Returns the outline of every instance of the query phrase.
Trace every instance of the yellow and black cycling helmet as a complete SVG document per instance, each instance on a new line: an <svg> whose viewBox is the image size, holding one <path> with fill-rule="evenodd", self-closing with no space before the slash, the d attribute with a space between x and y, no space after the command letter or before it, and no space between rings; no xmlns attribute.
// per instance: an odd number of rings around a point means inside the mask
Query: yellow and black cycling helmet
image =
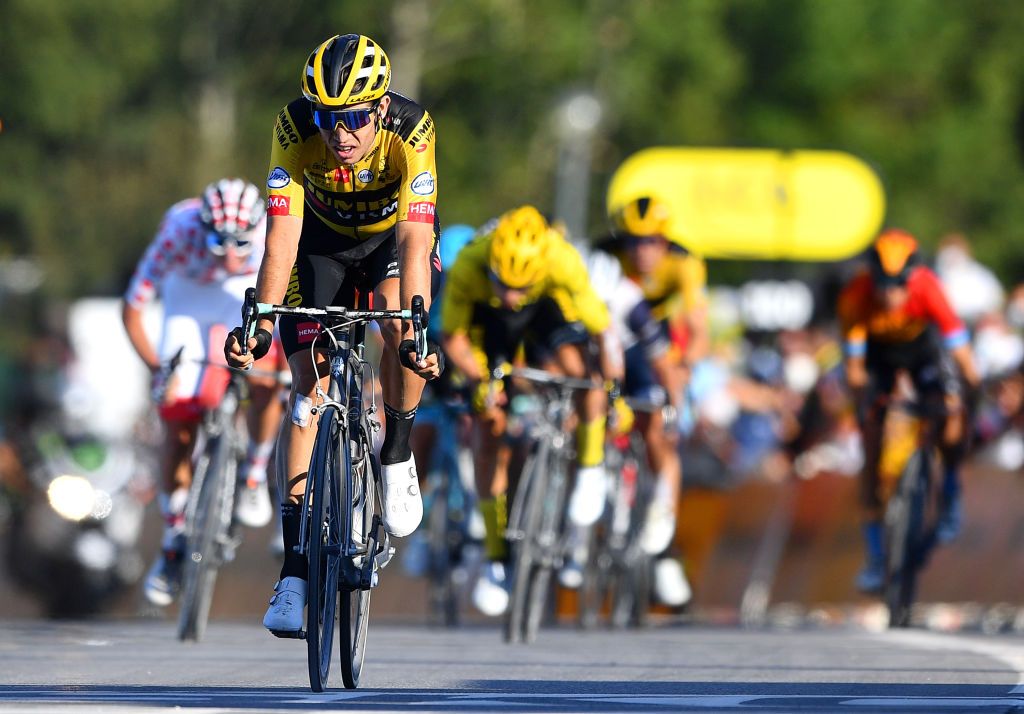
<svg viewBox="0 0 1024 714"><path fill-rule="evenodd" d="M670 212L666 204L656 197L650 196L643 196L627 202L612 214L611 218L614 230L617 234L625 236L658 236L667 237Z"/></svg>
<svg viewBox="0 0 1024 714"><path fill-rule="evenodd" d="M547 255L551 230L546 220L535 207L527 205L507 212L500 217L493 231L489 260L489 267L494 277L507 287L515 289L526 288L541 281L548 273Z"/></svg>
<svg viewBox="0 0 1024 714"><path fill-rule="evenodd" d="M900 229L893 228L884 230L875 241L869 251L868 259L873 281L876 286L884 287L905 285L912 271L920 262L918 241L909 233Z"/></svg>
<svg viewBox="0 0 1024 714"><path fill-rule="evenodd" d="M327 108L340 108L380 99L388 90L391 76L391 67L387 56L381 47L368 37L356 34L335 35L317 47L309 57L303 72L301 83L304 96L315 104Z"/></svg>

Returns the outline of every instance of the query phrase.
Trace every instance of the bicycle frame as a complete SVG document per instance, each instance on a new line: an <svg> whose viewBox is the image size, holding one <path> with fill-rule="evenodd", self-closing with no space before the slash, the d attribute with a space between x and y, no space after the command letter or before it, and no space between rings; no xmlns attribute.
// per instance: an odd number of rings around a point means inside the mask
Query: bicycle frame
<svg viewBox="0 0 1024 714"><path fill-rule="evenodd" d="M342 675L346 688L357 687L365 652L370 589L377 584L377 573L395 554L374 503L381 500L378 468L371 449L372 433L381 426L372 416L377 409L372 393L370 409L363 409L363 377L369 365L363 356L366 322L385 319L412 319L418 354L426 354L423 299L414 296L412 310L350 310L344 307L308 308L256 304L254 289L248 289L243 310L242 336L251 336L257 314L297 315L317 321L323 328L310 345L317 401L312 410L318 421L300 516L298 553L305 555L309 563L307 623L306 635L311 689L319 692L325 690L331 665L333 632L340 613L339 644L342 649ZM324 352L328 361L328 389L322 389L317 357ZM317 346L325 336L331 344Z"/></svg>

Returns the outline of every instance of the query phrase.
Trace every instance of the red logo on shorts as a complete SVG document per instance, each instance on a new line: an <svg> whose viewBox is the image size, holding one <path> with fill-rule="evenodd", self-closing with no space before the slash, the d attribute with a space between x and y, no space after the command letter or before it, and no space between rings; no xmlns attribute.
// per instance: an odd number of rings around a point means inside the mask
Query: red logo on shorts
<svg viewBox="0 0 1024 714"><path fill-rule="evenodd" d="M431 223L433 222L435 213L435 204L431 202L415 202L410 204L408 212L408 221Z"/></svg>
<svg viewBox="0 0 1024 714"><path fill-rule="evenodd" d="M316 339L320 333L321 327L319 323L313 322L305 322L296 324L296 334L298 343L302 344L311 342Z"/></svg>
<svg viewBox="0 0 1024 714"><path fill-rule="evenodd" d="M277 216L288 215L290 207L290 198L286 196L273 195L268 198L268 215Z"/></svg>

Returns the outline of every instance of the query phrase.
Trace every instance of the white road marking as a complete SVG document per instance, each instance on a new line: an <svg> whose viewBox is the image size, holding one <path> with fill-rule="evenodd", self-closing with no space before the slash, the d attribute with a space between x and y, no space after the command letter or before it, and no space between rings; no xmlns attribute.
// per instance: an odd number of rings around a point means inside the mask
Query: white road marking
<svg viewBox="0 0 1024 714"><path fill-rule="evenodd" d="M887 632L878 636L882 639L892 640L922 649L943 649L949 651L968 651L983 655L1000 661L1007 665L1016 675L1016 685L1008 694L1024 694L1024 645L996 639L984 639L950 635L935 632L899 630Z"/></svg>

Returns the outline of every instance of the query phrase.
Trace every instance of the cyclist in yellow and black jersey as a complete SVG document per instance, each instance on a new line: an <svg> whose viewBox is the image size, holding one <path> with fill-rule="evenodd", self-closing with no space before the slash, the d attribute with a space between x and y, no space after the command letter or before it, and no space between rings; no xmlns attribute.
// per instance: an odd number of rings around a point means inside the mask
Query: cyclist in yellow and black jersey
<svg viewBox="0 0 1024 714"><path fill-rule="evenodd" d="M357 296L369 296L375 309L409 309L413 295L424 296L427 308L441 267L437 255L436 178L433 122L425 110L410 100L389 91L391 68L385 52L367 36L353 34L333 36L313 50L300 76L303 97L288 104L279 115L273 134L268 189L268 232L257 284L258 302L299 306L353 305ZM275 635L288 636L302 628L307 566L304 557L295 552L306 474L316 432L316 420L311 418L317 375L327 373L322 363L315 371L309 350L320 330L318 322L282 317L280 336L292 373L291 416L282 429L280 442L286 486L281 491L281 510L285 560L264 624ZM387 433L381 448L383 525L392 536L410 535L422 519L422 504L409 437L425 379L435 378L441 370L436 353L420 355L411 350L412 326L387 320L380 324L385 343L380 370ZM261 316L254 338L249 339L250 353L242 356L237 329L224 348L230 364L244 369L267 352L274 319Z"/></svg>
<svg viewBox="0 0 1024 714"><path fill-rule="evenodd" d="M511 451L504 441L507 396L497 390L502 383L488 385L490 368L515 357L525 346L530 362L573 377L594 379L595 388L578 399L577 464L576 483L567 507L571 523L583 528L597 521L604 509L606 477L603 463L607 397L600 378L620 379L622 367L621 346L612 338L608 310L590 284L587 269L579 253L530 205L507 212L496 222L482 229L477 237L460 252L447 277L442 304L442 328L445 350L450 360L477 389L473 412L478 444L476 450L476 476L480 510L485 523L486 568L473 593L473 601L484 614L499 615L508 606L508 585L503 562L509 557L504 537L507 474ZM591 345L597 346L599 359L592 359Z"/></svg>
<svg viewBox="0 0 1024 714"><path fill-rule="evenodd" d="M424 223L437 227L436 209L435 130L431 116L416 103L394 92L386 92L381 99L378 111L371 117L378 127L375 144L363 158L349 165L355 147L341 142L334 144L322 140L313 103L303 97L293 101L282 110L275 125L270 174L268 180L268 215L304 217L306 210L331 232L318 232L322 247L333 253L367 253L382 242L401 220Z"/></svg>

